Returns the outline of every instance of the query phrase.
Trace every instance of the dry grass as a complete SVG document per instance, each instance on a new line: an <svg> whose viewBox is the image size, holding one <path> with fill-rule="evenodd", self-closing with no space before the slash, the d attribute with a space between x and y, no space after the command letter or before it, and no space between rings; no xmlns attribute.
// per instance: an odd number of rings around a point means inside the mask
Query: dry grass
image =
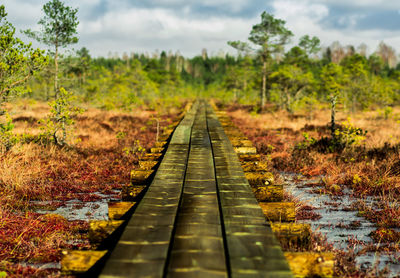
<svg viewBox="0 0 400 278"><path fill-rule="evenodd" d="M53 145L42 145L34 143L16 145L9 152L0 154L0 179L1 197L0 205L19 207L22 202L36 199L73 198L78 193L101 191L105 192L129 183L129 172L138 160L138 151L148 149L154 144L156 137L156 118L160 121L161 129L171 123L176 114L177 109L170 114L161 115L157 112L138 109L130 113L114 111L109 112L92 108L88 108L86 112L76 117L75 129L69 139L69 147L59 148ZM23 103L11 110L15 126L14 132L18 134L38 135L41 131L38 122L41 117L45 117L48 112L48 107L40 103L30 106Z"/></svg>
<svg viewBox="0 0 400 278"><path fill-rule="evenodd" d="M339 195L344 194L343 188L349 188L353 194L362 197L368 195L374 195L378 202L372 206L365 205L356 207L360 214L370 221L376 223L378 229L371 234L372 239L380 243L384 243L392 248L394 255L399 249L399 234L394 229L400 227L400 157L400 107L395 107L391 116L385 119L383 111L373 111L359 112L354 114L338 113L337 118L338 124L348 120L356 127L368 131L365 140L358 146L352 146L332 151L327 148L329 141L330 133L329 127L330 117L330 110L321 110L313 113L312 117L306 117L302 115L291 115L283 111L254 115L250 114L251 108L237 107L228 107L229 113L235 123L255 145L260 153L268 157L276 170L291 171L310 176L323 175L324 187L323 192ZM336 262L337 272L340 277L386 277L385 271L378 271L377 267L370 269L369 273L359 270L354 263L357 254L350 248L346 251L338 251ZM310 138L315 138L315 141L305 140L304 133Z"/></svg>
<svg viewBox="0 0 400 278"><path fill-rule="evenodd" d="M57 275L57 271L38 271L33 268L22 267L14 263L22 261L37 262L59 261L61 248L72 247L67 244L68 239L81 236L79 231L86 228L81 222L69 222L62 218L41 216L33 211L35 207L30 201L35 200L64 201L77 198L82 201L91 201L101 198L96 192L115 196L114 190L130 182L130 171L136 167L140 153L153 146L156 139L157 127L156 118L160 123L161 129L169 125L176 117L181 108L166 108L162 111L148 111L143 107L131 112L105 111L87 107L86 111L75 118L76 125L68 141L68 146L62 148L49 144L45 145L34 142L14 145L10 151L0 153L0 250L0 272L5 271L14 278L26 275L40 276ZM15 126L14 132L18 134L38 135L41 131L38 121L49 113L48 105L25 100L9 107Z"/></svg>
<svg viewBox="0 0 400 278"><path fill-rule="evenodd" d="M328 151L326 147L319 145L326 143L311 144L305 140L303 134L307 133L309 138L315 138L317 141L330 136L329 126L330 114L329 110L322 110L315 112L309 119L303 115L291 115L283 111L258 115L252 115L245 109L235 109L231 107L230 115L238 127L253 141L259 152L268 155L276 169L299 172L309 176L323 175L327 191L333 194L340 194L345 186L353 189L353 194L360 195L373 195L382 197L383 209L393 214L393 210L384 205L392 202L400 196L400 120L400 107L395 107L391 115L386 120L381 111L370 111L353 114L338 113L338 124L349 119L354 126L368 131L366 138L359 146L347 147L343 150L334 152ZM385 219L381 218L375 221L385 223ZM396 225L400 226L400 222Z"/></svg>
<svg viewBox="0 0 400 278"><path fill-rule="evenodd" d="M38 181L42 174L43 167L39 158L43 149L37 145L30 143L32 144L18 145L14 146L8 153L3 153L0 157L0 193L1 199L0 203L3 207L6 206L11 205L15 207L21 205L29 194L29 192L38 190L37 186L39 186ZM39 188L45 193L46 188Z"/></svg>

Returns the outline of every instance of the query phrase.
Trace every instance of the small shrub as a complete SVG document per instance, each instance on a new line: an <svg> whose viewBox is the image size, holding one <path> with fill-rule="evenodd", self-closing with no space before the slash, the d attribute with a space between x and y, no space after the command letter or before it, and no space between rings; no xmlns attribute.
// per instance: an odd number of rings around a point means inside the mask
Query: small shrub
<svg viewBox="0 0 400 278"><path fill-rule="evenodd" d="M335 130L335 135L334 140L338 145L343 147L344 148L352 146L358 146L362 144L365 140L366 138L367 131L361 129L356 127L351 123L350 118L348 118L346 122L342 122L342 124L339 128Z"/></svg>
<svg viewBox="0 0 400 278"><path fill-rule="evenodd" d="M315 138L311 137L310 136L307 132L304 132L303 134L304 140L296 145L296 148L299 149L304 150L309 148L309 147L314 145L317 141Z"/></svg>
<svg viewBox="0 0 400 278"><path fill-rule="evenodd" d="M5 121L2 123L0 123L0 145L5 149L3 150L8 151L13 145L17 143L18 139L13 133L14 125L11 118L8 113L5 113Z"/></svg>
<svg viewBox="0 0 400 278"><path fill-rule="evenodd" d="M58 99L49 103L49 105L51 108L51 114L45 119L40 121L42 132L40 136L42 138L42 142L52 142L56 144L62 146L66 144L67 136L67 128L73 126L74 124L73 116L83 112L83 110L72 105L72 103L75 99L75 96L71 93L67 91L63 88L60 88L59 95Z"/></svg>

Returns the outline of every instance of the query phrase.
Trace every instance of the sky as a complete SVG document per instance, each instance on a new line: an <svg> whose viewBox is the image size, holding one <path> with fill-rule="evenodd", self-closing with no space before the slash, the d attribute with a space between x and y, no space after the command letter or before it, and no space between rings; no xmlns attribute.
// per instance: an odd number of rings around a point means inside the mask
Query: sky
<svg viewBox="0 0 400 278"><path fill-rule="evenodd" d="M320 38L322 46L328 46L334 41L339 41L343 46L352 45L356 47L362 43L367 44L369 54L375 51L378 44L382 41L393 47L400 53L400 1L396 0L205 0L201 1L189 0L64 0L66 5L79 9L78 16L80 23L78 27L79 42L73 49L88 48L92 56L105 56L135 52L152 54L157 51L178 51L187 58L200 54L205 47L210 55L218 55L223 52L235 53L234 49L227 45L227 41L234 40L246 41L253 25L260 22L260 15L264 11L286 21L286 27L294 33L291 45L297 44L300 37L304 35L316 36ZM39 29L37 23L43 15L42 7L48 0L0 0L0 4L4 4L8 14L7 18L18 30ZM29 40L19 32L18 36L27 41Z"/></svg>

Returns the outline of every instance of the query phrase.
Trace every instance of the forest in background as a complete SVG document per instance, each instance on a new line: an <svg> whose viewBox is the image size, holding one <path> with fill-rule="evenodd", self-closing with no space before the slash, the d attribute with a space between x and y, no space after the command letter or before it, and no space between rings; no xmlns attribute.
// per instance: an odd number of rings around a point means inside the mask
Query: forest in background
<svg viewBox="0 0 400 278"><path fill-rule="evenodd" d="M59 145L65 145L67 136L67 127L73 124L73 116L80 112L82 107L92 106L107 110L121 109L127 111L140 106L156 110L167 105L178 106L183 100L196 97L215 98L222 102L230 102L253 105L253 112L284 110L291 114L297 111L307 115L316 109L331 107L332 116L331 127L333 138L335 130L335 112L338 108L347 112L355 112L370 109L381 109L385 118L390 116L399 99L400 66L394 49L382 42L371 55L367 55L367 46L363 44L357 46L342 46L338 41L323 49L318 37L302 36L296 46L288 47L293 33L285 27L285 22L266 12L262 13L260 23L253 26L249 34L248 42L232 41L226 42L238 51L236 55L221 53L215 56L209 56L204 48L201 54L192 58L185 58L178 52L157 51L151 54L137 53L110 54L106 57L91 57L89 50L84 47L79 50L69 50L71 45L78 42L77 27L79 23L76 9L66 6L60 0L53 0L42 6L45 16L38 23L42 31L20 30L27 36L49 47L47 52L35 48L15 37L16 30L6 18L5 6L0 6L0 23L2 38L0 64L1 68L0 85L1 98L0 107L2 145L7 149L18 140L12 136L12 117L8 113L7 104L17 97L49 102L51 115L42 121L44 133L34 141L53 141Z"/></svg>
<svg viewBox="0 0 400 278"><path fill-rule="evenodd" d="M60 62L64 87L75 94L80 101L90 103L105 109L130 109L135 106L145 104L154 105L162 99L168 101L177 101L182 98L199 97L213 97L225 102L234 102L257 105L261 89L262 63L257 53L247 53L239 52L237 56L222 53L217 56L209 57L205 48L201 54L192 58L186 58L179 54L165 51L149 54L125 53L120 57L117 53L104 57L92 58L86 48L63 55ZM326 73L332 64L335 64L336 80L340 87L339 101L345 110L355 112L361 110L375 108L384 108L388 114L393 105L397 104L400 97L400 65L398 65L394 49L382 42L374 53L366 56L366 45L361 44L357 49L353 46L342 46L338 41L321 51L319 44L314 46L314 51L306 47L297 45L284 52L268 56L267 79L267 101L276 109L285 109L291 113L301 109L312 110L330 102L329 91L325 85L329 77ZM28 82L26 97L46 101L54 95L53 80L53 63L51 62Z"/></svg>
<svg viewBox="0 0 400 278"><path fill-rule="evenodd" d="M269 109L281 109L292 113L298 110L310 111L330 103L335 106L337 102L344 111L356 112L360 110L382 108L387 117L391 112L392 108L399 101L399 90L400 64L397 64L397 55L392 47L382 42L372 54L367 55L367 45L361 44L357 47L351 45L343 46L337 41L326 47L322 47L318 37L303 36L296 45L291 40L292 32L285 27L285 22L265 12L261 16L261 23L254 25L249 35L249 42L231 41L227 43L237 50L237 55L230 55L222 52L215 56L209 56L206 49L202 50L201 54L192 58L183 57L179 52L165 51L150 53L111 53L106 57L91 57L89 50L84 47L79 50L68 50L70 46L78 41L77 27L79 23L76 15L78 10L65 6L60 0L54 0L43 6L46 16L37 23L42 26L42 31L20 30L29 37L48 46L50 50L45 52L21 41L15 36L16 30L6 18L5 6L1 6L1 24L4 43L1 50L4 73L2 73L2 105L16 96L45 101L67 98L60 96L60 87L83 103L92 104L105 110L120 109L126 110L145 104L157 109L161 101L174 104L184 98L199 97L213 97L225 102L235 102L255 105L255 111L262 110L267 102ZM64 18L52 15L51 11L58 10L64 14ZM61 103L55 104L58 115ZM58 26L64 27L58 31Z"/></svg>

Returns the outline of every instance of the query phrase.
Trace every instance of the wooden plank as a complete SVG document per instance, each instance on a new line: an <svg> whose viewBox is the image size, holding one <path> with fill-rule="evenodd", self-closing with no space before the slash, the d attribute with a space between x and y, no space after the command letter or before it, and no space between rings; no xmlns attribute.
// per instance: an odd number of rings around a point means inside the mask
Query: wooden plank
<svg viewBox="0 0 400 278"><path fill-rule="evenodd" d="M294 223L280 223L276 222L271 224L272 230L280 242L281 246L286 250L295 248L293 249L297 250L302 249L309 250L311 247L311 228L310 224Z"/></svg>
<svg viewBox="0 0 400 278"><path fill-rule="evenodd" d="M162 154L163 153L144 153L140 158L141 160L148 161L157 161L161 158Z"/></svg>
<svg viewBox="0 0 400 278"><path fill-rule="evenodd" d="M122 225L124 221L120 220L104 221L106 220L92 220L90 221L89 222L89 239L91 243L97 245L104 241L105 239L111 235Z"/></svg>
<svg viewBox="0 0 400 278"><path fill-rule="evenodd" d="M267 171L268 171L268 163L265 161L248 161L250 162L245 161L241 163L242 165L243 170L246 172Z"/></svg>
<svg viewBox="0 0 400 278"><path fill-rule="evenodd" d="M268 185L272 185L274 182L274 177L272 173L270 172L245 172L245 176L248 180L250 185L259 186L257 185L263 186Z"/></svg>
<svg viewBox="0 0 400 278"><path fill-rule="evenodd" d="M139 185L148 184L148 183L152 176L154 172L154 170L150 170L136 169L131 171L131 181L132 185Z"/></svg>
<svg viewBox="0 0 400 278"><path fill-rule="evenodd" d="M132 211L133 207L135 206L135 202L108 202L108 216L110 220L116 220L125 219L130 211Z"/></svg>
<svg viewBox="0 0 400 278"><path fill-rule="evenodd" d="M170 255L168 270L166 276L171 277L228 277L223 239L220 220L218 201L211 144L207 129L204 103L202 103L193 126L187 172L185 178L185 183L179 212L176 223L176 230ZM215 220L211 222L207 220L211 218Z"/></svg>
<svg viewBox="0 0 400 278"><path fill-rule="evenodd" d="M239 154L239 160L243 162L256 161L260 161L261 157L259 154Z"/></svg>
<svg viewBox="0 0 400 278"><path fill-rule="evenodd" d="M142 195L144 191L147 186L145 185L130 185L126 186L123 186L121 192L121 196L123 201L136 201L138 197L138 196Z"/></svg>
<svg viewBox="0 0 400 278"><path fill-rule="evenodd" d="M243 172L236 169L241 169L241 165L236 154L215 114L214 114L210 105L207 109L207 117L208 127L213 149L216 168L216 175L226 240L231 276L232 278L241 277L293 277L288 264L285 258L278 242L264 216L262 211L255 198L246 197L237 202L235 188L240 188L241 193L252 194L252 190L245 177ZM242 156L247 161L251 161L258 155ZM240 134L232 130L229 130L229 135ZM234 173L234 177L229 177L230 173Z"/></svg>
<svg viewBox="0 0 400 278"><path fill-rule="evenodd" d="M327 252L322 253L304 252L285 252L285 255L289 262L291 268L296 278L317 277L333 277L334 273L334 254Z"/></svg>
<svg viewBox="0 0 400 278"><path fill-rule="evenodd" d="M286 222L290 222L295 220L295 204L292 202L262 202L260 203L259 203L266 218L270 221Z"/></svg>
<svg viewBox="0 0 400 278"><path fill-rule="evenodd" d="M139 204L131 218L129 220L126 228L123 232L119 241L111 254L99 277L163 277L165 265L167 261L168 252L178 209L186 168L185 166L188 158L190 138L195 115L199 104L195 104L186 114L184 118L176 128L172 136L166 152L147 192Z"/></svg>
<svg viewBox="0 0 400 278"><path fill-rule="evenodd" d="M265 186L253 186L252 189L254 195L259 202L281 202L283 199L283 185L269 185Z"/></svg>
<svg viewBox="0 0 400 278"><path fill-rule="evenodd" d="M156 161L146 160L148 161L144 160L139 160L139 167L144 170L151 170L155 168L158 164L159 163L156 159Z"/></svg>
<svg viewBox="0 0 400 278"><path fill-rule="evenodd" d="M98 264L102 258L106 255L107 251L78 250L68 250L62 251L61 267L61 271L63 275L79 275L86 274Z"/></svg>

